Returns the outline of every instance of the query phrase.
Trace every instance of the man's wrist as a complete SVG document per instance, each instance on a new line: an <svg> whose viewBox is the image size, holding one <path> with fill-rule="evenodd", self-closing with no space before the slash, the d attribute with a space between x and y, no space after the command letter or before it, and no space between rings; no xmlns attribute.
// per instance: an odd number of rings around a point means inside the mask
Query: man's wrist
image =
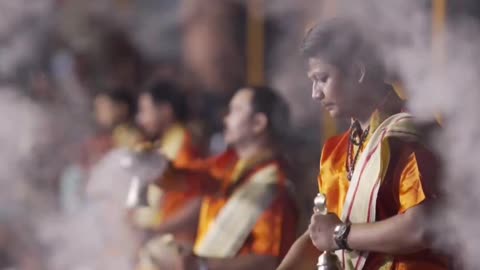
<svg viewBox="0 0 480 270"><path fill-rule="evenodd" d="M339 249L347 250L351 250L348 244L348 237L350 233L351 227L352 224L349 222L345 222L347 223L342 223L336 226L334 230L334 234L333 236L335 243Z"/></svg>
<svg viewBox="0 0 480 270"><path fill-rule="evenodd" d="M198 270L209 270L207 259L200 257L197 256L197 260Z"/></svg>

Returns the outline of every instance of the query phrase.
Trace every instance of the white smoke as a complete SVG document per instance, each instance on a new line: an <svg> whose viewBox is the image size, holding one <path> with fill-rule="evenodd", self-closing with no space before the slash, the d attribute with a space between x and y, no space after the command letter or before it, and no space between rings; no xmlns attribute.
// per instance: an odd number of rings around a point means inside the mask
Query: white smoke
<svg viewBox="0 0 480 270"><path fill-rule="evenodd" d="M450 252L467 269L477 269L480 261L477 255L480 244L473 236L477 234L480 219L476 213L480 188L476 165L480 159L480 145L478 141L480 130L478 122L480 94L478 90L480 65L477 59L480 54L480 24L468 18L450 19L448 26L443 34L446 56L433 50L440 44L432 44L431 9L420 1L350 1L348 5L343 5L345 14L357 21L359 25L363 26L380 47L387 61L387 65L399 75L406 87L408 98L408 105L413 114L423 121L434 121L436 116L440 115L444 121L443 125L431 142L443 162L442 188L445 194L444 203L438 205L433 220L429 220L429 226L436 231L436 243L440 249ZM432 42L443 42L434 38Z"/></svg>
<svg viewBox="0 0 480 270"><path fill-rule="evenodd" d="M478 141L480 130L477 117L480 113L478 105L480 98L480 91L478 91L480 66L479 62L474 59L480 55L479 42L480 25L467 20L453 25L448 32L448 60L445 65L440 68L427 85L425 93L414 94L411 105L412 109L416 111L431 113L435 110L441 113L444 120L444 124L435 144L442 157L445 167L445 173L443 181L443 187L446 197L446 202L437 212L437 219L435 223L441 240L441 245L448 248L464 265L465 269L477 269L480 261L476 255L480 246L480 242L471 237L477 233L480 223L480 218L476 213L478 203L479 179L476 166L480 158L479 154L480 146ZM424 107L422 103L431 104Z"/></svg>
<svg viewBox="0 0 480 270"><path fill-rule="evenodd" d="M131 35L141 51L148 60L162 60L161 57L172 59L179 56L180 52L180 42L181 32L180 1L166 1L145 0L136 2L135 7L136 11L132 17Z"/></svg>
<svg viewBox="0 0 480 270"><path fill-rule="evenodd" d="M0 154L0 202L2 206L0 212L0 233L7 234L12 242L0 245L0 253L4 255L15 250L15 246L22 247L23 254L10 253L14 256L28 256L39 252L38 248L40 243L36 231L37 221L51 210L51 203L50 194L47 183L42 182L42 175L30 174L37 167L36 163L39 151L46 145L51 143L50 127L52 123L48 111L21 94L19 88L3 85L0 89L0 146L2 150ZM40 258L30 258L33 262Z"/></svg>
<svg viewBox="0 0 480 270"><path fill-rule="evenodd" d="M52 251L52 256L48 258L48 265L50 270L77 269L114 269L125 270L132 269L135 261L135 255L139 245L138 238L128 220L125 204L131 180L133 176L132 171L123 167L124 159L130 156L125 150L114 150L105 156L91 171L88 181L86 202L82 207L70 215L54 217L42 225L42 236L44 241L48 243Z"/></svg>
<svg viewBox="0 0 480 270"><path fill-rule="evenodd" d="M356 19L379 44L387 59L388 66L402 77L409 95L409 106L413 113L422 119L431 120L437 114L442 114L445 124L434 142L445 164L443 184L447 199L433 224L445 224L437 228L439 245L460 255L467 269L476 269L480 262L476 255L480 242L474 238L480 225L480 218L476 217L477 194L480 190L480 180L476 168L480 151L478 120L480 95L478 90L480 65L477 59L480 52L479 28L476 23L466 20L453 24L447 29L448 61L439 67L435 65L431 48L431 25L430 11L418 0L389 1L371 0L367 1L341 1L336 11ZM58 140L58 123L62 132L71 128L81 133L85 125L70 121L63 108L55 109L43 107L22 96L17 86L2 86L0 94L0 142L2 149L0 156L0 202L3 208L22 216L40 217L37 227L49 250L49 269L127 269L131 264L131 256L136 245L136 238L122 221L124 212L114 201L123 205L125 190L118 190L119 198L88 206L76 213L75 217L52 215L50 201L30 184L29 179L41 167L54 170L58 156L41 166L31 161L39 150L51 149L44 157L52 157L71 140ZM150 12L146 17L113 11L114 1L99 1L65 1L72 5L61 10L62 24L60 28L67 40L74 48L97 47L102 30L91 26L91 18L103 17L128 30L139 29L137 40L148 56L175 49L170 43L161 45L163 50L156 49L155 33L167 31L176 23L175 15L156 19ZM313 106L301 106L310 103L308 89L300 81L307 81L300 62L296 58L303 30L301 26L311 23L300 16L289 17L284 15L297 12L316 13L317 5L308 1L270 1L264 13L273 18L279 18L282 37L274 49L272 65L278 67L272 74L272 81L296 107L297 120L318 113ZM50 23L52 0L0 0L1 17L0 22L0 77L10 77L21 66L36 59L38 41ZM126 188L115 181L129 178L119 174L116 159L112 157L99 166L98 181L109 187ZM107 249L108 241L121 249ZM139 19L136 29L130 18ZM57 149L45 147L57 143ZM63 86L69 94L72 88Z"/></svg>
<svg viewBox="0 0 480 270"><path fill-rule="evenodd" d="M61 98L37 102L23 94L28 92L22 86L14 84L18 69L37 65L42 54L44 35L54 23L52 15L53 2L49 0L0 0L1 17L0 22L0 78L0 143L2 150L0 154L0 203L2 207L0 214L0 230L7 229L14 244L23 241L25 254L12 254L14 259L29 254L29 250L42 258L34 258L42 261L46 265L36 264L35 269L63 270L68 269L125 269L131 269L134 243L127 231L122 202L115 208L105 202L87 206L70 217L61 215L56 207L58 203L55 188L55 180L68 161L68 150L72 145L80 144L89 130L88 120L89 116L85 106L85 94L73 71L73 63L63 61L59 64L54 61L52 66L58 89L66 94L66 99ZM112 169L113 165L103 164L103 173L97 177L113 186L111 190L115 192L114 187L124 187L114 172L121 170L120 166ZM1 255L9 254L9 247L1 245L0 250ZM15 267L24 268L23 262L17 261ZM53 84L49 84L47 90L54 92ZM27 231L17 227L18 224L31 230Z"/></svg>
<svg viewBox="0 0 480 270"><path fill-rule="evenodd" d="M22 0L14 1L2 0L0 3L1 16L0 23L0 57L2 60L0 63L0 75L3 77L10 77L14 71L22 65L32 62L36 56L35 51L33 47L44 32L46 28L47 19L52 6L52 0L42 0L38 1L32 0Z"/></svg>
<svg viewBox="0 0 480 270"><path fill-rule="evenodd" d="M131 224L127 209L127 198L130 194L131 182L135 179L142 181L154 179L166 168L160 164L166 164L164 159L155 153L136 155L125 149L116 149L107 154L89 172L86 190L86 200L84 204L72 213L45 218L39 226L43 242L50 248L52 254L47 258L49 270L80 269L109 269L128 270L134 267L141 242L137 231ZM147 181L139 184L145 185Z"/></svg>
<svg viewBox="0 0 480 270"><path fill-rule="evenodd" d="M421 121L434 121L441 115L443 125L431 142L444 164L441 186L446 195L444 203L438 205L433 218L428 224L436 231L436 244L439 248L452 253L466 269L477 269L480 261L477 255L480 243L475 238L480 222L476 209L479 202L477 193L480 192L480 178L477 172L477 164L480 160L480 126L478 122L480 96L479 85L480 63L478 59L480 52L480 23L468 17L447 18L447 27L438 40L432 37L432 6L424 1L409 0L399 1L367 0L369 1L336 1L335 14L330 15L345 16L355 21L379 47L389 69L398 75L407 92L409 110ZM296 80L307 80L298 74L296 69L287 68L295 62L292 52L294 42L301 43L295 33L287 30L282 40L285 40L273 48L278 51L274 59L279 67L273 71L283 75L277 77L279 88L292 84ZM304 13L318 15L305 20L303 25L322 20L325 13L316 4L304 2L293 8L289 7L288 1L281 1L277 6L271 9L272 14L287 14L300 6ZM301 99L292 88L286 94L294 102ZM283 16L285 28L299 21L290 21ZM308 102L302 99L300 103Z"/></svg>
<svg viewBox="0 0 480 270"><path fill-rule="evenodd" d="M37 264L38 269L60 270L97 269L132 269L139 244L137 236L129 225L126 215L125 202L132 173L122 168L120 159L125 153L113 152L93 168L88 180L88 198L67 214L58 211L58 192L54 190L56 180L69 161L69 151L72 146L80 145L90 131L88 103L84 87L75 72L75 64L71 52L63 48L55 53L47 70L52 72L55 84L48 85L50 91L58 90L56 99L37 102L20 93L28 92L19 85L1 85L0 90L0 144L2 148L0 155L0 203L2 207L0 214L0 229L13 227L19 223L26 224L32 232L27 238L31 246L42 246L43 250L35 250L45 265ZM18 68L37 64L43 52L43 36L47 31L58 30L68 46L80 51L85 50L95 51L99 48L103 32L102 26L108 28L112 25L129 30L129 13L115 1L65 1L63 6L55 6L55 16L53 16L53 3L49 0L0 0L0 10L2 14L0 21L0 78L15 78ZM88 173L76 170L83 174L76 185L81 189L85 185ZM92 29L92 19L105 24ZM3 255L7 247L0 246ZM24 236L27 231L17 232Z"/></svg>
<svg viewBox="0 0 480 270"><path fill-rule="evenodd" d="M1 197L2 205L12 207L28 207L30 198L28 193L34 191L26 185L26 179L28 176L24 167L31 159L36 147L44 144L49 134L44 131L48 124L49 120L47 112L42 108L25 97L20 95L18 89L11 87L1 87L0 92L0 142L2 150L0 156L0 173ZM43 137L36 134L45 134Z"/></svg>
<svg viewBox="0 0 480 270"><path fill-rule="evenodd" d="M41 149L46 145L50 144L53 137L52 130L52 119L47 110L22 94L25 90L12 83L6 83L2 80L15 78L17 70L25 65L36 61L35 45L46 28L45 23L51 8L51 1L31 1L23 0L17 1L1 0L0 7L2 15L0 21L0 56L2 60L0 64L0 120L0 142L2 150L0 154L0 203L3 207L0 212L1 228L13 228L11 235L13 241L17 243L27 239L23 244L27 247L25 252L37 243L31 231L22 235L22 230L16 227L19 223L21 228L27 228L32 229L33 222L40 216L37 212L46 212L50 206L50 199L39 189L41 176L36 174L32 179L32 166L36 163L35 158ZM0 250L4 252L6 247L2 246Z"/></svg>

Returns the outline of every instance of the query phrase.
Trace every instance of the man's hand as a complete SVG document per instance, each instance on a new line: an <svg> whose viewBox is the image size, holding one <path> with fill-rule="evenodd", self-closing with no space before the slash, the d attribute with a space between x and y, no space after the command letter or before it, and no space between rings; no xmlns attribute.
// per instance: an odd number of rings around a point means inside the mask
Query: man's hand
<svg viewBox="0 0 480 270"><path fill-rule="evenodd" d="M334 240L334 230L336 226L342 224L341 220L334 214L329 214L325 215L318 213L314 213L311 218L311 221L308 229L310 237L314 246L321 251L329 251L334 250L338 248Z"/></svg>
<svg viewBox="0 0 480 270"><path fill-rule="evenodd" d="M196 270L200 269L201 259L193 253L193 251L191 247L184 245L179 245L180 260L179 264L180 264L178 269L181 270Z"/></svg>
<svg viewBox="0 0 480 270"><path fill-rule="evenodd" d="M320 254L320 253L312 243L308 230L306 230L295 242L291 247L287 254L281 263L276 270L284 270L307 269L315 269L317 258Z"/></svg>
<svg viewBox="0 0 480 270"><path fill-rule="evenodd" d="M191 247L180 245L178 266L175 270L199 270L203 269L216 270L241 270L260 269L271 270L275 269L277 262L277 258L273 256L255 255L254 254L237 256L233 258L217 259L201 257L194 254Z"/></svg>
<svg viewBox="0 0 480 270"><path fill-rule="evenodd" d="M196 270L200 269L199 260L199 258L193 254L188 254L190 255L182 255L180 263L181 264L179 269L184 270Z"/></svg>

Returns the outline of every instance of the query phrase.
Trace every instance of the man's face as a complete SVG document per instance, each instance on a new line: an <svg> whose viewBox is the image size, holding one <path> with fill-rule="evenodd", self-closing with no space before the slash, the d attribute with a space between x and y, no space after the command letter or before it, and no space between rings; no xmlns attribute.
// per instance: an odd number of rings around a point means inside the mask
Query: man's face
<svg viewBox="0 0 480 270"><path fill-rule="evenodd" d="M332 117L350 117L351 111L356 104L355 100L358 100L357 94L361 92L354 88L356 83L348 78L336 67L323 61L318 58L309 58L309 67L308 76L312 81L312 98L321 102L322 106L329 112Z"/></svg>
<svg viewBox="0 0 480 270"><path fill-rule="evenodd" d="M113 128L117 124L127 119L123 119L128 115L128 108L123 104L119 104L113 101L109 96L105 95L97 95L94 100L94 109L95 119L98 125L103 128L108 129Z"/></svg>
<svg viewBox="0 0 480 270"><path fill-rule="evenodd" d="M254 115L252 110L251 103L253 95L252 91L247 89L242 89L235 94L231 100L229 106L229 110L228 115L224 118L225 134L225 142L229 145L237 145L242 143L246 141L252 140L256 135L257 131L255 129L254 119Z"/></svg>
<svg viewBox="0 0 480 270"><path fill-rule="evenodd" d="M139 98L138 103L138 107L137 122L138 124L146 134L148 137L154 138L160 136L165 130L172 117L172 112L171 107L168 103L164 103L156 104L150 94L146 93L142 93Z"/></svg>

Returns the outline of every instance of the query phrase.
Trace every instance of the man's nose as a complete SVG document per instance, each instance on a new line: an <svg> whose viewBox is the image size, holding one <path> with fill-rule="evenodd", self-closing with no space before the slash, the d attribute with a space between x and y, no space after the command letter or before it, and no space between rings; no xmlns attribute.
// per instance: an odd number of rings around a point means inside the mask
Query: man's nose
<svg viewBox="0 0 480 270"><path fill-rule="evenodd" d="M322 100L325 96L323 90L323 85L317 82L314 82L312 86L312 99L318 100Z"/></svg>

